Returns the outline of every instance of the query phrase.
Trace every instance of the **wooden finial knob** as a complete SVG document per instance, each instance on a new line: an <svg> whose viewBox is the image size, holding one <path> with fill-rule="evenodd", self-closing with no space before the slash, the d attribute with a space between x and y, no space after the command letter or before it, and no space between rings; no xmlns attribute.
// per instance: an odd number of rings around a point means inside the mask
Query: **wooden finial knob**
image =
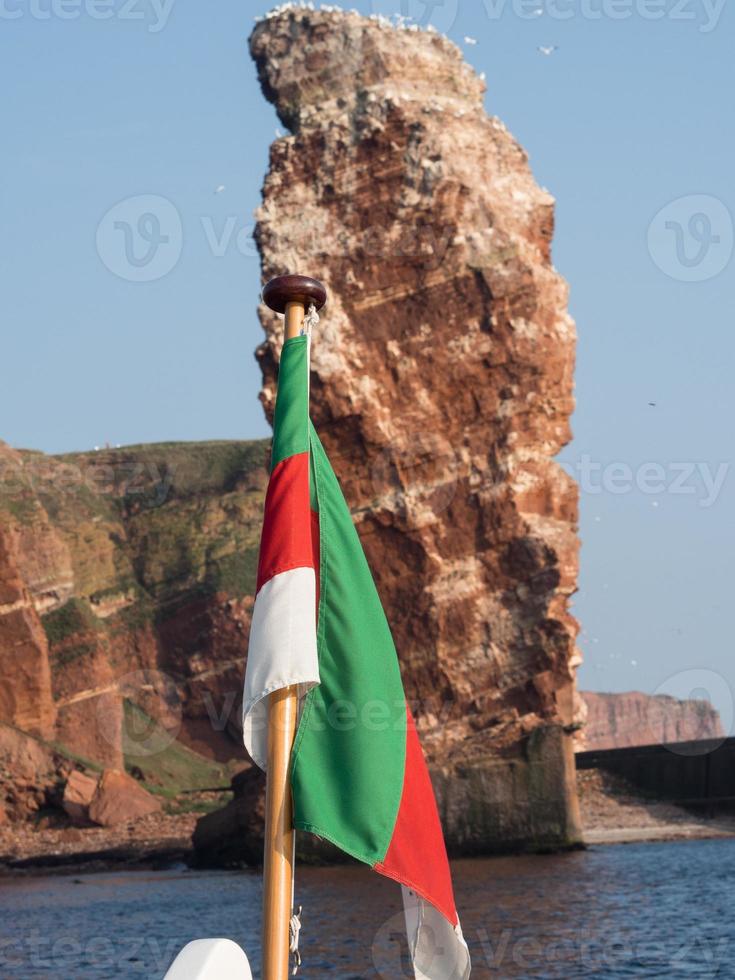
<svg viewBox="0 0 735 980"><path fill-rule="evenodd" d="M299 275L283 275L270 280L263 289L262 294L263 300L270 309L281 314L285 313L287 302L302 302L307 309L312 302L318 311L325 305L327 294L326 289L322 283L310 277Z"/></svg>

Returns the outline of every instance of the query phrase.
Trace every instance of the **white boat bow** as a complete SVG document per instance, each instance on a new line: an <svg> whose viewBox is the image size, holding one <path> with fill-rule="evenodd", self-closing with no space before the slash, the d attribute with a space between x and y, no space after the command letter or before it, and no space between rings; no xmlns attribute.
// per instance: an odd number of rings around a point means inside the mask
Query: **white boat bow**
<svg viewBox="0 0 735 980"><path fill-rule="evenodd" d="M242 948L230 939L219 939L201 939L190 942L182 949L165 975L164 980L253 980L248 958Z"/></svg>

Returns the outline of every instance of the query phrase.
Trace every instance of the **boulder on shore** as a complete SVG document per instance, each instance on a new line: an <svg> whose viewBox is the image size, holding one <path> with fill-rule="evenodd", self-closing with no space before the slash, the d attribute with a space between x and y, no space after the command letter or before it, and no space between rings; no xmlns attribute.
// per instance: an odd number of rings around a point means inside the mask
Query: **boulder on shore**
<svg viewBox="0 0 735 980"><path fill-rule="evenodd" d="M255 766L236 774L232 781L234 798L223 808L203 816L198 820L192 839L195 852L195 864L201 867L238 867L244 865L259 865L262 861L265 818L265 774Z"/></svg>
<svg viewBox="0 0 735 980"><path fill-rule="evenodd" d="M72 770L67 780L62 799L62 807L74 824L85 824L89 822L89 808L98 787L98 778L86 774L78 770Z"/></svg>
<svg viewBox="0 0 735 980"><path fill-rule="evenodd" d="M102 826L109 826L138 819L151 813L158 812L162 809L160 801L141 786L129 774L115 770L105 770L100 779L93 798L89 804L88 815L91 821Z"/></svg>

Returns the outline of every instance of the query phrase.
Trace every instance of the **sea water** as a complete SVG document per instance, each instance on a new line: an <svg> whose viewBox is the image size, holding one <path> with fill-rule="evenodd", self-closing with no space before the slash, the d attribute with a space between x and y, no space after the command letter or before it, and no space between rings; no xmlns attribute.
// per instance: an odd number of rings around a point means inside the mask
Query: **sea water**
<svg viewBox="0 0 735 980"><path fill-rule="evenodd" d="M735 839L600 847L559 855L462 860L452 863L457 901L473 960L473 978L550 978L703 977L735 978ZM194 872L183 868L159 872L128 872L0 878L0 978L102 980L109 978L161 978L178 950L194 937L230 936L246 949L255 967L259 959L260 877L252 872ZM307 979L410 978L398 887L368 870L354 867L298 868L297 903L303 905L300 977Z"/></svg>

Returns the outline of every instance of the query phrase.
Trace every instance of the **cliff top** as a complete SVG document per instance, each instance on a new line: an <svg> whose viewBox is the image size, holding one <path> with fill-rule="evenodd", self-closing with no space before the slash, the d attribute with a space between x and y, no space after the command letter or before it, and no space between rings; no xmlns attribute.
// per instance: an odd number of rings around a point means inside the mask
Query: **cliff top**
<svg viewBox="0 0 735 980"><path fill-rule="evenodd" d="M452 105L457 111L481 110L485 83L466 62L459 47L432 28L424 30L400 17L391 20L379 15L366 16L326 5L318 10L311 5L284 4L257 21L249 42L265 97L275 105L282 122L294 132L312 125L323 125L324 116L343 117L344 122L355 103L388 98L398 102L421 101L427 112Z"/></svg>
<svg viewBox="0 0 735 980"><path fill-rule="evenodd" d="M121 500L131 504L137 498L151 502L151 493L156 504L216 492L227 492L252 482L260 486L264 480L270 439L244 441L228 440L153 443L49 455L36 450L15 449L0 443L0 510L8 511L20 523L27 523L34 518L33 498L37 495L43 499L44 506L76 510L80 507L96 510L106 501ZM98 498L96 507L92 497Z"/></svg>

